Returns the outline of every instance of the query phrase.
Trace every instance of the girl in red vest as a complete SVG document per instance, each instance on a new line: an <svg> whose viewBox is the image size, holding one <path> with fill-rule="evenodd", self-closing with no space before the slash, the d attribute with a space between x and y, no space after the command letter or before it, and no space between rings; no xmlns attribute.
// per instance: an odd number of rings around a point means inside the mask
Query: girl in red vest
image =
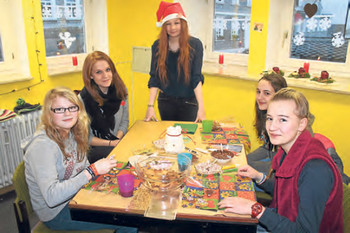
<svg viewBox="0 0 350 233"><path fill-rule="evenodd" d="M320 141L312 137L307 129L309 113L309 107L308 102L302 94L292 89L284 88L277 92L270 102L268 107L266 123L266 127L271 143L280 147L272 162L273 176L268 178L262 173L257 171L248 165L238 168L238 175L250 177L263 187L268 192L273 193L273 201L269 208L265 208L259 203L237 197L226 198L218 204L228 212L243 214L250 214L259 220L258 230L265 230L273 232L343 232L343 214L342 205L343 193L341 176L335 164Z"/></svg>

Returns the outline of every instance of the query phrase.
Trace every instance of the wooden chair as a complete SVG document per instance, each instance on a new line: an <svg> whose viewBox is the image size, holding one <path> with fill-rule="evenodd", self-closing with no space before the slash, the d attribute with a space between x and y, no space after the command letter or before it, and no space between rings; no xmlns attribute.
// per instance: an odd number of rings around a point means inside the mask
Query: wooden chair
<svg viewBox="0 0 350 233"><path fill-rule="evenodd" d="M35 225L32 230L30 226L29 216L34 214L30 200L29 192L27 184L25 178L25 171L24 160L18 166L15 171L12 179L13 183L16 193L16 198L14 202L14 207L19 233L28 233L32 232L35 233L52 233L59 232L82 233L87 231L58 231L52 230L48 228L40 221ZM109 230L100 230L90 231L88 232L103 233L110 233L115 231L113 230Z"/></svg>

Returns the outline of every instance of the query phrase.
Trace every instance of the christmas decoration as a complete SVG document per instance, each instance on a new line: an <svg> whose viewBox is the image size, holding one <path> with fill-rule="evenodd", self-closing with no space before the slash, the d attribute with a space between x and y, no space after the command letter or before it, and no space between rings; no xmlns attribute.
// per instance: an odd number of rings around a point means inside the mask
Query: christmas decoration
<svg viewBox="0 0 350 233"><path fill-rule="evenodd" d="M342 46L342 44L343 46L345 42L344 37L342 34L342 32L338 32L333 34L332 43L333 46L338 48Z"/></svg>
<svg viewBox="0 0 350 233"><path fill-rule="evenodd" d="M304 7L304 11L306 15L310 18L314 16L316 13L318 9L317 5L315 4L311 4L307 3Z"/></svg>
<svg viewBox="0 0 350 233"><path fill-rule="evenodd" d="M306 71L304 67L300 67L298 71L295 71L288 75L290 76L287 77L294 78L310 78L310 74L307 72Z"/></svg>
<svg viewBox="0 0 350 233"><path fill-rule="evenodd" d="M335 82L335 80L330 77L329 78L329 73L327 71L323 71L322 70L321 75L320 77L316 77L316 76L311 79L311 81L315 81L320 83L324 83L327 84Z"/></svg>
<svg viewBox="0 0 350 233"><path fill-rule="evenodd" d="M280 76L284 76L285 72L279 69L279 67L273 67L272 70L268 71L264 71L260 74L265 75L265 74L267 75L272 73L276 73L282 75Z"/></svg>
<svg viewBox="0 0 350 233"><path fill-rule="evenodd" d="M314 18L309 19L307 20L307 24L306 26L309 31L315 31L315 29L316 29L318 25L318 21Z"/></svg>
<svg viewBox="0 0 350 233"><path fill-rule="evenodd" d="M293 43L297 46L303 45L305 41L305 36L303 32L299 32L294 36L293 41Z"/></svg>

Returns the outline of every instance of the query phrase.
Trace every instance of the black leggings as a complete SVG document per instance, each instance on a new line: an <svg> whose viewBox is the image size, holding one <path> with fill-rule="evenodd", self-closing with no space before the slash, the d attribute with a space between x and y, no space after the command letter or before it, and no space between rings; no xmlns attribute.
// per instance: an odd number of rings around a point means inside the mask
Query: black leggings
<svg viewBox="0 0 350 233"><path fill-rule="evenodd" d="M158 100L158 107L160 115L162 120L175 121L195 121L197 116L198 109L198 105L197 101L195 97L189 98L185 98L171 97L167 96L163 93L159 93Z"/></svg>

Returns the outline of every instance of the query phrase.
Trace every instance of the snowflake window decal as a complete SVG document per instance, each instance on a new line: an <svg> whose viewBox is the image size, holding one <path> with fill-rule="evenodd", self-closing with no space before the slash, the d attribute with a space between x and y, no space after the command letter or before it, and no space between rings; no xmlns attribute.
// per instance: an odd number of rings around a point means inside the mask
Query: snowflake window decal
<svg viewBox="0 0 350 233"><path fill-rule="evenodd" d="M299 32L294 36L293 41L293 43L297 46L303 45L305 41L305 36L303 32Z"/></svg>
<svg viewBox="0 0 350 233"><path fill-rule="evenodd" d="M234 20L231 22L232 34L233 35L238 35L238 33L240 29L240 22L239 24L238 20Z"/></svg>
<svg viewBox="0 0 350 233"><path fill-rule="evenodd" d="M332 23L329 17L325 17L321 19L319 23L319 26L322 31L324 31L328 30L331 26Z"/></svg>
<svg viewBox="0 0 350 233"><path fill-rule="evenodd" d="M338 33L334 33L333 36L332 41L332 45L337 48L342 47L340 46L344 45L345 41L344 36L343 37L342 32L336 32Z"/></svg>
<svg viewBox="0 0 350 233"><path fill-rule="evenodd" d="M307 24L306 26L309 31L315 31L315 29L316 29L318 25L318 21L314 18L309 19L307 20Z"/></svg>

